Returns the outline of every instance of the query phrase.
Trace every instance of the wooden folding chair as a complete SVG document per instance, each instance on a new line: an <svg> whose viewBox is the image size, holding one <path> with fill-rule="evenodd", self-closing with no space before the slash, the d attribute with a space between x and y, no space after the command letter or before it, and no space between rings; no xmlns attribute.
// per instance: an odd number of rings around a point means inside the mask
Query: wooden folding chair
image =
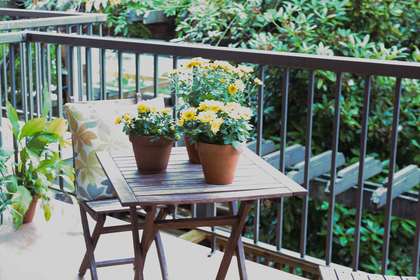
<svg viewBox="0 0 420 280"><path fill-rule="evenodd" d="M96 261L94 252L101 235L129 231L130 233L132 229L130 224L124 225L105 226L107 217L119 218L126 221L130 221L130 209L122 207L118 199L116 199L112 189L96 158L96 152L110 148L114 149L119 147L130 148L130 144L126 135L121 132L121 128L114 125L115 116L128 112L136 113L136 108L134 100L109 100L105 101L95 101L67 104L65 107L72 134L73 151L76 174L76 192L79 204L86 251L79 269L79 277L84 275L89 268L92 280L98 279L97 268L101 267L112 266L134 263L134 257L101 261ZM162 279L167 279L168 275L163 247L160 234L156 233L154 239L158 254L161 269ZM88 214L96 223L92 232L89 227ZM163 99L149 101L160 107L163 106ZM139 209L137 218L141 220L143 215ZM143 222L139 221L139 231L143 226ZM164 214L167 214L166 209L162 209ZM109 147L105 144L109 142Z"/></svg>

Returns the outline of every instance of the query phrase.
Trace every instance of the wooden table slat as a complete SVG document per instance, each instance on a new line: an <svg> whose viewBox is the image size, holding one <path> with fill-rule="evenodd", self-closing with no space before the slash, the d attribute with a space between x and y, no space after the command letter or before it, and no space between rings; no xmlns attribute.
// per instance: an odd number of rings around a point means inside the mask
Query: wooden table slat
<svg viewBox="0 0 420 280"><path fill-rule="evenodd" d="M253 200L305 194L306 190L267 163L250 150L245 148L240 158L234 182L229 185L210 185L205 183L201 165L189 164L185 147L175 147L172 151L167 171L159 174L145 175L138 172L132 150L125 153L106 155L98 152L98 157L117 193L120 198L122 205L143 205L197 203L226 202L237 200Z"/></svg>

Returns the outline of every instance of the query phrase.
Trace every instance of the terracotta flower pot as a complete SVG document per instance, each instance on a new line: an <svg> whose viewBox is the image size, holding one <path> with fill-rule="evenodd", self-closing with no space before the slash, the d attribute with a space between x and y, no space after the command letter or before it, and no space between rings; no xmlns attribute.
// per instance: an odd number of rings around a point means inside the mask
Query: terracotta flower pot
<svg viewBox="0 0 420 280"><path fill-rule="evenodd" d="M139 172L143 174L152 174L159 173L166 170L168 163L171 151L173 145L173 141L161 137L157 139L151 140L154 138L150 136L131 136L131 134L129 138L132 143L134 153L138 169Z"/></svg>
<svg viewBox="0 0 420 280"><path fill-rule="evenodd" d="M197 146L196 144L192 144L190 138L186 136L184 136L184 140L186 147L190 163L195 164L201 164Z"/></svg>
<svg viewBox="0 0 420 280"><path fill-rule="evenodd" d="M230 145L222 145L210 144L199 142L198 145L198 150L200 158L204 173L205 181L210 184L224 185L232 183L234 179L239 157L240 153L241 152L234 148Z"/></svg>
<svg viewBox="0 0 420 280"><path fill-rule="evenodd" d="M23 220L23 224L31 223L33 220L36 210L37 203L38 201L38 197L33 197L33 198L26 213L25 214Z"/></svg>

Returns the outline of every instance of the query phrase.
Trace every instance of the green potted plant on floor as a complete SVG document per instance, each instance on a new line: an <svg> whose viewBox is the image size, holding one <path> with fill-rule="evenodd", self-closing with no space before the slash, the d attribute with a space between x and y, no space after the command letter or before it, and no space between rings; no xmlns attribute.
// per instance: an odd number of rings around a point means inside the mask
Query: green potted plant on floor
<svg viewBox="0 0 420 280"><path fill-rule="evenodd" d="M0 150L0 170L1 174L0 185L0 212L8 209L11 214L15 227L19 228L22 223L28 223L32 221L38 201L41 201L45 219L49 220L51 216L51 211L49 191L51 187L59 187L57 182L60 179L73 189L74 173L73 168L61 158L57 148L58 144L64 146L68 144L63 137L67 127L66 121L61 118L51 120L47 120L46 117L40 117L32 119L21 125L19 121L17 113L10 103L7 103L7 115L12 127L12 131L15 139L18 152L17 160L10 161L11 154L3 150ZM43 110L43 116L47 115L47 111Z"/></svg>
<svg viewBox="0 0 420 280"><path fill-rule="evenodd" d="M115 124L123 124L123 131L128 135L133 147L137 165L139 172L145 174L150 174L159 173L165 170L168 164L170 153L175 140L179 139L178 131L171 115L171 111L169 108L159 109L152 105L144 102L138 104L137 115L133 116L127 113L122 116L116 117Z"/></svg>
<svg viewBox="0 0 420 280"><path fill-rule="evenodd" d="M253 91L254 87L260 85L261 81L253 77L253 68L242 65L235 66L225 61L211 61L200 58L194 58L187 62L181 67L170 73L171 88L180 98L180 113L189 107L198 107L201 102L206 101L215 101L227 103L234 102L244 106L248 103L248 95ZM188 132L188 124L183 129L185 142L191 163L200 163L198 153L195 145Z"/></svg>
<svg viewBox="0 0 420 280"><path fill-rule="evenodd" d="M206 182L210 184L218 184L220 185L229 184L233 182L242 145L248 140L252 127L249 122L252 113L250 109L237 103L226 103L214 101L204 101L199 104L198 108L191 107L182 113L178 125L182 128L188 127L189 135L197 145L198 151Z"/></svg>

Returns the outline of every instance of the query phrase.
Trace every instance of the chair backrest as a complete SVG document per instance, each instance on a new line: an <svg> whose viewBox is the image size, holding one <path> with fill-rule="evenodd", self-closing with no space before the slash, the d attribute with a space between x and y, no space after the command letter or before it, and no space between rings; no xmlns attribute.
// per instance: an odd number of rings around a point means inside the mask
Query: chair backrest
<svg viewBox="0 0 420 280"><path fill-rule="evenodd" d="M76 174L76 192L78 199L85 201L104 199L115 197L114 192L96 157L96 152L112 149L113 152L123 151L132 148L127 136L122 132L122 128L114 123L116 117L126 113L136 114L137 110L136 102L132 99L124 99L120 100L91 101L76 103L67 103L64 108L67 116L72 137L74 159L74 163ZM144 101L153 104L159 108L164 107L164 101L162 97Z"/></svg>

